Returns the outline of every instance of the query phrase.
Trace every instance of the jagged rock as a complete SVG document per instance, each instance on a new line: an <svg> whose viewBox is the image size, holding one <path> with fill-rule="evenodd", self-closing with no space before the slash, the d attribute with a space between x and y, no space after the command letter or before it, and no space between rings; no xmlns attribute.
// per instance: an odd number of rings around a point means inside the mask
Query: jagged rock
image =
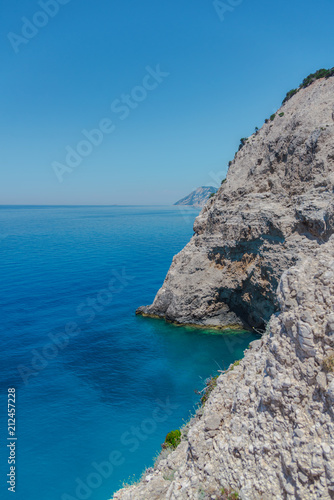
<svg viewBox="0 0 334 500"><path fill-rule="evenodd" d="M195 221L194 228L195 234L187 246L174 258L167 276L152 305L139 308L137 313L159 316L171 321L220 327L245 323L252 326L261 326L278 308L276 290L282 272L306 256L312 256L317 248L329 239L334 227L334 202L333 198L334 176L334 125L332 114L334 103L334 78L319 80L301 91L281 107L282 117L277 114L275 120L264 125L260 131L249 138L232 163L226 179L216 194L206 205ZM285 308L291 308L302 298L295 286L289 301L285 302ZM312 348L304 338L305 349L312 355Z"/></svg>
<svg viewBox="0 0 334 500"><path fill-rule="evenodd" d="M215 414L214 415L210 415L205 421L205 431L213 431L218 429L220 425L221 421L221 417L219 415Z"/></svg>
<svg viewBox="0 0 334 500"><path fill-rule="evenodd" d="M250 138L237 155L228 173L227 180L197 218L194 225L195 235L187 246L174 259L165 281L151 306L140 308L139 313L160 316L172 321L224 327L232 323L259 325L270 318L265 335L251 344L239 366L219 376L216 385L204 406L189 423L180 445L165 460L161 460L150 473L150 479L116 493L113 500L190 500L220 498L222 487L238 491L242 500L296 499L301 500L334 499L334 374L326 361L334 355L334 172L334 126L332 112L334 105L334 78L317 81L299 92L282 107L283 117L278 116Z"/></svg>
<svg viewBox="0 0 334 500"><path fill-rule="evenodd" d="M282 274L278 289L279 314L270 319L270 333L252 344L238 367L221 375L201 414L191 420L187 437L171 455L167 462L172 463L175 471L172 481L164 480L170 470L166 463L155 468L150 475L149 485L144 481L135 486L121 490L114 495L115 500L181 499L186 500L209 499L213 493L218 497L222 487L235 489L243 500L277 499L317 500L334 498L334 373L324 373L323 361L333 349L328 347L328 318L332 318L333 306L322 299L325 285L330 295L334 298L334 235L327 243L321 246L315 254ZM284 307L296 290L305 292L292 308ZM305 343L305 338L316 355L311 358ZM327 384L326 377L331 378L326 392Z"/></svg>

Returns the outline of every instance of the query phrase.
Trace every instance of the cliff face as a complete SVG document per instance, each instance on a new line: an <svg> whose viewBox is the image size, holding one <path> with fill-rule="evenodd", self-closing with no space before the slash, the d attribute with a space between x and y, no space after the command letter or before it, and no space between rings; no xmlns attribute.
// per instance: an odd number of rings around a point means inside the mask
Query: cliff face
<svg viewBox="0 0 334 500"><path fill-rule="evenodd" d="M175 322L223 327L233 324L263 325L278 308L276 291L282 272L307 256L312 256L320 246L327 242L333 232L334 214L333 194L334 180L334 78L320 80L301 90L278 111L274 120L269 122L257 133L250 137L234 159L229 169L226 181L209 201L195 221L194 228L195 234L187 246L174 258L167 276L152 305L139 308L138 313L159 316Z"/></svg>
<svg viewBox="0 0 334 500"><path fill-rule="evenodd" d="M192 206L196 207L201 208L206 204L212 194L216 193L217 189L211 186L203 186L198 188L192 192L187 196L175 203L174 205L181 205Z"/></svg>
<svg viewBox="0 0 334 500"><path fill-rule="evenodd" d="M264 337L252 343L243 360L219 376L216 387L203 407L183 430L181 444L145 474L140 483L115 493L114 500L225 500L232 497L225 492L237 490L242 500L301 500L334 499L334 234L334 167L334 78L317 81L299 92L281 108L275 118L249 139L232 162L226 181L201 212L194 225L195 235L187 246L174 259L165 281L151 306L140 308L140 313L156 315L182 323L222 326L244 321L252 325L260 325L270 318Z"/></svg>
<svg viewBox="0 0 334 500"><path fill-rule="evenodd" d="M114 500L191 500L228 499L221 492L222 488L236 490L243 500L262 500L282 499L313 500L334 498L334 248L334 236L322 246L315 253L284 273L280 280L277 297L281 312L270 320L270 333L252 343L243 360L218 378L217 385L203 408L190 423L179 446L153 469L148 470L139 484L120 491L114 495Z"/></svg>

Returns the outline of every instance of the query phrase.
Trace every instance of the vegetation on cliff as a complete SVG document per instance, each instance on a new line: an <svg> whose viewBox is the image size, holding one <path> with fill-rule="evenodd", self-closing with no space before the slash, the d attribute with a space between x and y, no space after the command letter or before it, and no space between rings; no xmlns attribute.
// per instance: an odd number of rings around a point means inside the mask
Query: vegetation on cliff
<svg viewBox="0 0 334 500"><path fill-rule="evenodd" d="M283 104L286 102L301 89L307 87L315 81L322 78L328 78L334 76L334 67L330 69L320 69L313 73L307 76L299 86L298 88L290 90L286 95L282 103Z"/></svg>

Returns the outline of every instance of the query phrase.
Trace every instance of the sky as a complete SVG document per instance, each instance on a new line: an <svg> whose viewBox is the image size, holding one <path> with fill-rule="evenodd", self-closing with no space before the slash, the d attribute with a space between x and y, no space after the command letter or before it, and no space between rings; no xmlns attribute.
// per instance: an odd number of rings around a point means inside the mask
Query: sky
<svg viewBox="0 0 334 500"><path fill-rule="evenodd" d="M0 0L0 54L1 60L0 87L0 204L57 205L108 205L112 204L170 205L201 185L217 186L226 174L228 161L232 159L242 137L248 136L278 109L287 91L298 86L304 77L322 67L334 67L334 2L330 0L275 0L140 0Z"/></svg>

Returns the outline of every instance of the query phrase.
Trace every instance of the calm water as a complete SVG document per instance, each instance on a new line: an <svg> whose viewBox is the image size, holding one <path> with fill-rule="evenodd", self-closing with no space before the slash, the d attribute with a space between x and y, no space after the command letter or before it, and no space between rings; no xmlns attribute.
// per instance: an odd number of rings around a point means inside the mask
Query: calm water
<svg viewBox="0 0 334 500"><path fill-rule="evenodd" d="M140 305L151 303L166 274L174 254L181 250L191 237L193 221L198 212L190 209L185 214L175 207L0 207L1 345L0 353L1 373L0 423L1 427L0 498L15 498L7 490L7 387L15 387L17 393L16 500L107 500L131 474L139 475L146 466L150 466L168 431L180 427L197 404L198 397L193 390L202 388L207 377L242 356L244 350L255 337L249 333L221 335L210 332L168 325L164 321L135 317L134 310Z"/></svg>

